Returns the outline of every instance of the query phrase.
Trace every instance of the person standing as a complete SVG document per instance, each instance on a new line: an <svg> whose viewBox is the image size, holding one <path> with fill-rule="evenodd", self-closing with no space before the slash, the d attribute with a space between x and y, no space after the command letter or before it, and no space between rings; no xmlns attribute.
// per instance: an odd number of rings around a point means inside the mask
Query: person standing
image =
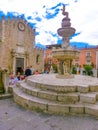
<svg viewBox="0 0 98 130"><path fill-rule="evenodd" d="M27 67L25 71L25 77L30 76L32 73L30 67Z"/></svg>
<svg viewBox="0 0 98 130"><path fill-rule="evenodd" d="M30 66L32 76L34 74L34 70L32 66Z"/></svg>

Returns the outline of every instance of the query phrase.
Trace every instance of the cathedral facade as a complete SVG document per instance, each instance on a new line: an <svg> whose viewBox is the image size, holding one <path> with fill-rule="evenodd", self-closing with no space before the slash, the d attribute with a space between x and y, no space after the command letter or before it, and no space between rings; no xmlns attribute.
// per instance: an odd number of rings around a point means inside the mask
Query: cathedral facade
<svg viewBox="0 0 98 130"><path fill-rule="evenodd" d="M44 50L40 48L36 47L36 48L34 47L35 43L35 29L32 29L30 25L27 22L27 21L20 19L22 18L16 19L12 19L8 18L6 21L5 17L2 17L2 20L0 22L0 67L3 68L7 69L9 72L13 71L15 73L24 71L22 70L28 66L33 66L31 67L40 71L43 71L44 69Z"/></svg>

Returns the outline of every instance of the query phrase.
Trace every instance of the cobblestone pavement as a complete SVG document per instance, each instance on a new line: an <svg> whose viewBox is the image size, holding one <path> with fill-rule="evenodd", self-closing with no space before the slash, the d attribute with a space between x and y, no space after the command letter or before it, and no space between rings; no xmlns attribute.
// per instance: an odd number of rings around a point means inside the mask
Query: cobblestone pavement
<svg viewBox="0 0 98 130"><path fill-rule="evenodd" d="M62 116L58 115L54 115L39 113L32 111L26 110L26 109L21 107L14 102L12 97L8 99L6 99L0 100L0 130L98 130L98 120L97 118L85 115L86 116L80 115L79 116L73 115L75 116L70 115Z"/></svg>

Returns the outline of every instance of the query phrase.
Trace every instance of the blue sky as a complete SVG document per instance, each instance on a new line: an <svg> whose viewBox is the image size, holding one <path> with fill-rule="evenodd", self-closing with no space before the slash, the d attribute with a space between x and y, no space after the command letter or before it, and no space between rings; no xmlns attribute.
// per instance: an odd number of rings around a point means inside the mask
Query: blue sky
<svg viewBox="0 0 98 130"><path fill-rule="evenodd" d="M61 39L62 39L57 33L57 29L61 27L61 23L63 16L61 11L63 3L64 4L66 4L66 11L70 12L69 13L69 17L71 20L71 26L75 28L76 29L76 33L75 34L70 40L73 44L76 43L83 45L81 44L83 43L93 45L98 45L98 7L97 0L0 0L0 16L5 15L10 15L12 18L12 15L16 15L16 16L20 15L24 18L29 22L30 22L31 26L36 29L36 44L48 45L52 44L56 44L61 43Z"/></svg>

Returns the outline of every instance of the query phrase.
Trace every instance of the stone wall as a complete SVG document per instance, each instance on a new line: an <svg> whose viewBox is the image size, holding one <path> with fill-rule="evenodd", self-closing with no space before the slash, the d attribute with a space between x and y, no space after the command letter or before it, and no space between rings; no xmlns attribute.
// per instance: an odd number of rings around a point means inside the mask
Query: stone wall
<svg viewBox="0 0 98 130"><path fill-rule="evenodd" d="M10 70L15 72L16 74L16 67L17 69L16 60L18 58L23 59L24 63L23 67L30 66L31 64L34 69L38 69L39 71L43 70L43 57L44 51L42 49L38 48L34 48L35 40L35 29L32 29L29 24L25 21L21 19L10 19L9 17L7 21L4 16L0 22L0 67L8 69L10 72ZM37 63L36 60L36 59L39 54L39 58ZM21 63L17 63L19 67L19 65Z"/></svg>

